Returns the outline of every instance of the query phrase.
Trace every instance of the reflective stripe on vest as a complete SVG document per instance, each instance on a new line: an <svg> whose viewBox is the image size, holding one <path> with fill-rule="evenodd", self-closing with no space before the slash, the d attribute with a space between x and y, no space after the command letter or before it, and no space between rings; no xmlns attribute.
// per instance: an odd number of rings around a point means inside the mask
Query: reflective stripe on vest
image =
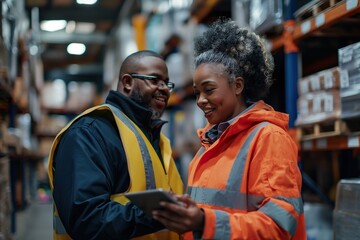
<svg viewBox="0 0 360 240"><path fill-rule="evenodd" d="M141 137L139 133L135 128L134 124L124 115L124 113L119 110L119 109L108 104L104 104L104 105L109 107L116 115L121 121L127 125L135 135L140 147L141 154L143 157L144 167L146 179L146 188L147 190L156 188L156 184L155 180L153 167L151 161L150 155L147 148L143 138Z"/></svg>
<svg viewBox="0 0 360 240"><path fill-rule="evenodd" d="M263 122L253 129L246 139L234 161L226 186L226 190L188 186L187 190L189 195L198 203L216 206L248 212L257 210L261 211L272 219L280 226L294 236L296 229L296 219L288 212L275 203L270 201L260 208L259 207L262 202L265 198L264 196L242 193L240 191L243 176L249 147L258 131L269 123L267 122ZM220 237L222 236L226 236L226 232L230 230L230 225L227 213L220 210L215 210L216 216L216 225L221 222L220 228L215 228L215 234L218 235L217 231L221 231L218 236L222 239L228 239L231 237ZM297 198L288 198L281 196L273 197L287 202L293 206L298 214L302 214L303 210L302 201L301 197ZM197 155L199 156L204 152L200 149ZM222 215L218 212L224 212L227 215Z"/></svg>

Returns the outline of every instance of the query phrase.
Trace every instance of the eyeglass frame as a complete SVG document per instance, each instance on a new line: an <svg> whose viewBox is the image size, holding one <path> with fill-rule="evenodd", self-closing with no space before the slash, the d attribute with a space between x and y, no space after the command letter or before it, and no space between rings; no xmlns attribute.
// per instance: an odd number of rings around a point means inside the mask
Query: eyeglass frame
<svg viewBox="0 0 360 240"><path fill-rule="evenodd" d="M136 73L130 73L129 75L134 78L136 78L142 80L147 80L151 81L156 84L155 85L159 86L158 82L160 81L164 82L164 86L166 86L169 90L169 92L171 92L173 91L175 87L175 83L163 80L156 76L140 74Z"/></svg>

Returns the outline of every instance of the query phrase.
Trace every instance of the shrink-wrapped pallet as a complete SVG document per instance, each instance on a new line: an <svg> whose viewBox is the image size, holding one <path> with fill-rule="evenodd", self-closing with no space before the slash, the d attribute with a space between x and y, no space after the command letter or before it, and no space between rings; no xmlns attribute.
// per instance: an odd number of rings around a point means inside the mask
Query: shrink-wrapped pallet
<svg viewBox="0 0 360 240"><path fill-rule="evenodd" d="M360 42L358 42L339 49L338 52L338 56L339 66L342 72L341 81L342 90L347 90L347 89L352 87L352 86L360 84Z"/></svg>
<svg viewBox="0 0 360 240"><path fill-rule="evenodd" d="M339 182L337 186L336 204L333 216L334 234L334 239L339 240L350 240L359 239L360 233L360 178L356 179L344 179Z"/></svg>
<svg viewBox="0 0 360 240"><path fill-rule="evenodd" d="M341 91L340 93L342 105L343 105L342 110L341 119L360 118L360 107L359 103L360 95L360 42L358 42L339 49L339 66L341 70Z"/></svg>

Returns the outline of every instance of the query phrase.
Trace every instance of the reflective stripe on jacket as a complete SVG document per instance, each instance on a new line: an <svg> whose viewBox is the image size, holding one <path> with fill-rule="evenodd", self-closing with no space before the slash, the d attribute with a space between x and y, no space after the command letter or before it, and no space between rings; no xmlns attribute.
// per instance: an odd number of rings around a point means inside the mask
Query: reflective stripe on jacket
<svg viewBox="0 0 360 240"><path fill-rule="evenodd" d="M72 121L57 135L53 143L49 156L49 176L51 189L53 189L54 172L53 165L53 159L56 148L63 134L71 125L75 120L85 115L98 110L107 110L112 112L120 135L122 139L126 139L123 144L127 160L128 169L130 177L130 187L127 192L132 192L141 191L149 189L162 188L166 190L170 190L178 194L183 193L183 185L175 164L171 155L171 149L169 141L162 133L160 139L160 148L162 153L163 165L151 144L139 128L128 118L121 111L109 104L106 104L94 107L87 110ZM60 240L71 239L64 228L59 217L54 203L54 239ZM157 233L151 234L134 239L179 239L179 235L175 233L163 230ZM124 195L124 193L120 193L111 196L111 200L118 202L125 206L129 201Z"/></svg>
<svg viewBox="0 0 360 240"><path fill-rule="evenodd" d="M208 239L306 239L301 192L301 175L297 165L297 149L295 144L284 130L275 124L278 120L266 117L274 111L262 102L258 102L250 112L245 113L225 130L218 140L211 145L205 143L194 158L190 166L187 192L198 204L204 211L205 217L204 228L201 238ZM209 126L199 131L199 137L210 128ZM192 233L186 233L185 239L193 239ZM253 119L265 119L271 122L257 122ZM260 115L256 115L258 111Z"/></svg>

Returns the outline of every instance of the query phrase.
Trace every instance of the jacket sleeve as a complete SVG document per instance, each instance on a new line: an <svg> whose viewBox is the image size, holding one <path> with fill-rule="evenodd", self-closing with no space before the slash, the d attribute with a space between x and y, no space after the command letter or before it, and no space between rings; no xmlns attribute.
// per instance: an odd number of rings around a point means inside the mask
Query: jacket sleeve
<svg viewBox="0 0 360 240"><path fill-rule="evenodd" d="M243 177L243 181L247 181L246 187L247 195L246 201L250 202L251 196L259 197L259 201L255 203L255 210L243 213L219 210L204 208L205 216L205 224L202 238L207 239L213 239L217 236L224 236L220 239L292 239L296 232L299 222L303 220L303 209L301 197L301 175L297 163L297 147L287 133L281 130L273 131L264 130L254 141L252 146L249 150L247 172Z"/></svg>
<svg viewBox="0 0 360 240"><path fill-rule="evenodd" d="M129 185L129 177L126 160L121 141L112 124L103 122L101 125L95 121L84 124L76 124L69 129L62 138L60 143L57 148L54 158L54 165L55 169L54 178L54 189L53 193L54 201L58 210L60 218L68 234L75 239L127 239L157 231L163 228L161 224L148 217L137 207L130 203L124 206L109 199L112 194L123 192L127 190Z"/></svg>

